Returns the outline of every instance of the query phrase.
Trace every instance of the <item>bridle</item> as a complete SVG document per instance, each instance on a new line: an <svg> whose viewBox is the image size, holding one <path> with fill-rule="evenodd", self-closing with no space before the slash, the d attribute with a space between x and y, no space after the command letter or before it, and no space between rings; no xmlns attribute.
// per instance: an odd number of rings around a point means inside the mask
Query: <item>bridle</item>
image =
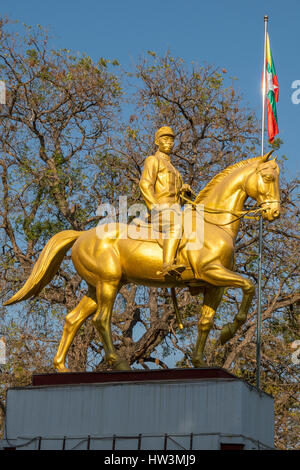
<svg viewBox="0 0 300 470"><path fill-rule="evenodd" d="M214 222L209 222L204 217L205 222L211 223L218 226L224 226L229 225L243 218L253 219L255 220L259 220L259 216L254 216L256 215L251 216L247 215L250 213L257 214L265 210L265 208L259 206L270 203L280 203L280 200L266 200L268 201L263 201L254 205L246 210L238 211L233 211L226 209L221 208L217 208L203 207L202 211L211 214L215 214L228 213L236 217L235 219L227 223L221 224ZM199 210L198 204L182 195L180 197L191 205L198 210ZM193 195L197 196L192 190Z"/></svg>

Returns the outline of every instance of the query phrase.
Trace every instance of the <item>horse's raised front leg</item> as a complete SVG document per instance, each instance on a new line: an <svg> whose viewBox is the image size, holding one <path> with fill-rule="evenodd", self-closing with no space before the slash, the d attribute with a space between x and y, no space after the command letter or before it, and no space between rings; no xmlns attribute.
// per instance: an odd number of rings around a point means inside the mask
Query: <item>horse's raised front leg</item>
<svg viewBox="0 0 300 470"><path fill-rule="evenodd" d="M66 316L64 328L61 340L56 354L53 363L55 369L59 372L69 372L69 369L65 365L66 356L68 352L70 346L77 332L85 320L97 310L97 304L95 298L91 290L90 289L89 295L83 297L77 306L70 312Z"/></svg>
<svg viewBox="0 0 300 470"><path fill-rule="evenodd" d="M102 340L105 352L106 362L114 368L112 369L121 370L130 370L130 366L126 360L119 357L113 345L111 331L111 321L113 306L119 287L119 281L100 281L96 287L96 292L98 308L93 318L93 322Z"/></svg>
<svg viewBox="0 0 300 470"><path fill-rule="evenodd" d="M198 336L196 345L192 360L194 367L200 367L204 365L203 359L203 355L206 342L209 332L213 325L213 319L222 297L224 289L220 287L211 286L206 288L204 293L204 297L202 309L201 316L198 323Z"/></svg>
<svg viewBox="0 0 300 470"><path fill-rule="evenodd" d="M208 265L205 270L201 275L202 279L211 284L216 286L231 287L238 287L242 289L243 293L243 298L239 310L232 323L229 323L223 326L221 333L221 343L223 344L233 337L238 329L246 320L247 316L255 290L255 288L252 282L218 264L214 264L212 265Z"/></svg>

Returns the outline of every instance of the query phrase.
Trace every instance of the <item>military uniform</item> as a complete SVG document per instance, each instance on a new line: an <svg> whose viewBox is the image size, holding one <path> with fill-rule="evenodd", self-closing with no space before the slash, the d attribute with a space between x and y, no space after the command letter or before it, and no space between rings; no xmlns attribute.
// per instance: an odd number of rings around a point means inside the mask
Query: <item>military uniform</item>
<svg viewBox="0 0 300 470"><path fill-rule="evenodd" d="M172 164L169 156L159 151L157 151L154 156L150 156L146 158L140 181L140 189L145 200L147 206L150 212L153 205L162 204L174 205L180 202L180 191L183 183L180 173Z"/></svg>
<svg viewBox="0 0 300 470"><path fill-rule="evenodd" d="M181 176L178 170L172 165L170 156L165 153L158 150L155 154L146 158L139 186L146 203L148 210L152 211L151 216L151 221L154 225L159 226L163 234L163 274L178 274L186 268L182 265L174 264L177 249L182 233L180 202L180 196L183 184ZM173 131L169 127L165 126L156 132L156 142L161 136L168 135L174 137Z"/></svg>

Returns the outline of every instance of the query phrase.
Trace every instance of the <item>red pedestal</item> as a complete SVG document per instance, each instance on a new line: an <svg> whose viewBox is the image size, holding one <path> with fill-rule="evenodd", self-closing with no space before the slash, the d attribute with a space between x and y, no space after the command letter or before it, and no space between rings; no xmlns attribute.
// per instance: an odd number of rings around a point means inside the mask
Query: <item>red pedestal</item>
<svg viewBox="0 0 300 470"><path fill-rule="evenodd" d="M203 379L223 379L240 380L239 378L221 368L215 368L203 368L181 369L147 370L116 371L94 372L88 372L41 374L33 375L32 384L34 386L64 385L75 384L102 383L125 382L142 382L157 381L161 382L170 381L189 381Z"/></svg>

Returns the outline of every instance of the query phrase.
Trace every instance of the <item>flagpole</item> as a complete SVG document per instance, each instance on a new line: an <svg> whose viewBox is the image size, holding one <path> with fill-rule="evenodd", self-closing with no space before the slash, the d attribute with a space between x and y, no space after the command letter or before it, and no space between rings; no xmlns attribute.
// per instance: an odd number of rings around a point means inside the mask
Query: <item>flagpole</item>
<svg viewBox="0 0 300 470"><path fill-rule="evenodd" d="M257 389L260 389L260 373L261 351L261 309L262 287L262 237L263 223L262 216L260 216L259 221L259 245L258 268L258 288L257 311L257 324L256 347L256 385ZM261 155L264 155L264 144L265 122L265 107L266 85L266 47L267 31L268 17L266 14L264 17L264 50L263 75L262 98L262 118L261 141Z"/></svg>

